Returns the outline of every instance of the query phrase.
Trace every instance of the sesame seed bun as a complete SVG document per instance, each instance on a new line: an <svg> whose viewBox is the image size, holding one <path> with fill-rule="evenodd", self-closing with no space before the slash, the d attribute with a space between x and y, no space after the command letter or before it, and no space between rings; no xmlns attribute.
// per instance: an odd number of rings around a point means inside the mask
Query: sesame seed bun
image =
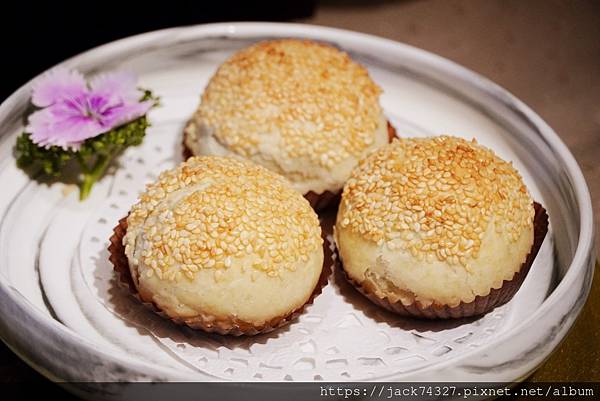
<svg viewBox="0 0 600 401"><path fill-rule="evenodd" d="M320 194L325 192L338 193L359 159L372 150L388 142L388 123L379 104L380 88L371 80L366 69L354 61L345 53L331 46L307 40L286 39L258 43L235 54L220 66L206 87L197 111L185 129L185 145L193 155L217 154L247 158L286 177L299 192Z"/></svg>
<svg viewBox="0 0 600 401"><path fill-rule="evenodd" d="M472 141L444 136L433 138L405 139L398 140L365 158L354 170L344 189L336 223L335 240L345 273L362 292L391 305L403 305L402 309L455 308L491 294L493 289L499 289L522 271L534 247L534 204L520 176L511 164L500 159L490 150ZM469 314L454 312L455 316L423 313L420 317L463 317ZM547 228L543 227L542 241Z"/></svg>
<svg viewBox="0 0 600 401"><path fill-rule="evenodd" d="M122 279L141 301L172 320L196 328L223 334L250 335L267 332L288 322L320 291L323 281L323 243L318 218L306 200L292 188L284 178L250 162L218 157L194 157L174 169L162 173L157 182L149 185L126 219L116 228L111 243L111 260Z"/></svg>

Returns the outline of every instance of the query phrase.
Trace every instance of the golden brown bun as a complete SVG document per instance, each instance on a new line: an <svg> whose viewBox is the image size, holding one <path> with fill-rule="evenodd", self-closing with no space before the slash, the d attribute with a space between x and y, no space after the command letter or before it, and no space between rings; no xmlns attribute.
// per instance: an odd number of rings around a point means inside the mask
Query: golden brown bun
<svg viewBox="0 0 600 401"><path fill-rule="evenodd" d="M225 331L227 321L238 328L244 325L258 329L272 325L274 320L286 318L305 304L317 286L323 265L323 248L318 218L306 200L292 188L284 178L250 162L212 156L192 158L175 169L162 173L156 183L150 184L127 218L127 231L122 241L133 284L142 301L153 304L172 320L187 322L219 322L220 330Z"/></svg>
<svg viewBox="0 0 600 401"><path fill-rule="evenodd" d="M533 218L534 210L533 202L520 176L512 166L475 142L446 136L433 138L400 139L365 158L353 172L344 189L336 223L336 244L346 273L352 280L382 299L408 306L415 304L422 308L432 305L454 306L472 302L479 296L485 296L513 278L525 262L534 242Z"/></svg>
<svg viewBox="0 0 600 401"><path fill-rule="evenodd" d="M351 60L348 54L328 45L307 40L285 39L258 43L238 52L222 64L208 83L197 111L185 129L185 144L194 155L216 154L247 158L288 178L294 187L303 194L310 192L320 194L326 192L337 193L360 158L370 151L387 143L387 121L379 104L380 89L370 78L365 68Z"/></svg>

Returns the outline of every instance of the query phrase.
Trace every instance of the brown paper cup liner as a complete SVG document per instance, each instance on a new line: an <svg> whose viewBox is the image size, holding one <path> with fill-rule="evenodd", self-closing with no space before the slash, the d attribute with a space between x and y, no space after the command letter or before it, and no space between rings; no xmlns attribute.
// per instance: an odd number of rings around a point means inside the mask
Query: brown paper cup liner
<svg viewBox="0 0 600 401"><path fill-rule="evenodd" d="M482 315L508 302L518 291L530 269L548 231L548 216L544 208L538 203L534 202L535 213L534 220L534 242L531 250L520 269L511 280L504 280L503 285L497 289L492 289L488 295L476 297L472 302L467 303L461 302L458 306L451 307L447 305L435 304L425 307L416 302L405 306L401 301L391 302L387 297L381 298L375 295L371 289L366 287L349 277L343 268L342 262L336 248L336 262L343 272L347 280L352 283L357 290L374 303L392 312L405 316L426 319L440 319L463 318Z"/></svg>
<svg viewBox="0 0 600 401"><path fill-rule="evenodd" d="M334 205L337 206L340 200L341 190L335 193L327 190L321 193L315 193L313 190L303 195L309 202L312 208L316 211L321 211ZM182 143L182 155L184 160L186 160L194 155L185 143L185 131ZM396 136L396 131L389 121L387 122L388 140L391 143Z"/></svg>
<svg viewBox="0 0 600 401"><path fill-rule="evenodd" d="M277 316L260 325L244 321L232 316L225 318L217 318L211 315L200 315L193 318L173 318L161 310L155 303L142 300L132 278L125 252L125 248L122 242L127 230L127 217L123 217L113 231L108 249L110 255L109 259L113 265L120 286L125 288L144 305L158 315L179 325L184 325L197 330L224 335L240 336L244 335L251 336L270 332L288 324L300 315L304 310L306 306L312 304L314 300L322 291L327 282L331 272L332 262L331 253L324 240L324 265L316 286L309 298L303 305L286 315Z"/></svg>

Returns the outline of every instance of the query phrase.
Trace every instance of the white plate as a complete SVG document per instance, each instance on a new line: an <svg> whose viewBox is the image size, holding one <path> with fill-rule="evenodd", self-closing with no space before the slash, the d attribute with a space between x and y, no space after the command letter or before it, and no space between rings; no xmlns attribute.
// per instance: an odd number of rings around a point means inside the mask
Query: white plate
<svg viewBox="0 0 600 401"><path fill-rule="evenodd" d="M535 369L564 337L582 307L590 287L594 261L592 211L588 190L576 162L554 132L533 112L503 89L452 62L406 45L366 35L327 28L289 24L216 24L166 30L132 37L91 50L63 63L89 74L115 69L136 71L142 84L161 96L163 106L150 113L152 125L142 146L130 149L120 158L121 166L96 186L90 199L80 204L76 191L66 194L63 184L45 185L31 180L15 166L12 148L28 111L31 81L0 105L0 316L0 329L4 341L30 364L53 379L82 381L146 380L241 381L289 381L408 380L513 381L524 377ZM511 302L479 319L455 322L422 322L398 318L373 306L335 274L324 291L296 322L274 333L252 338L235 338L207 335L175 326L145 310L116 286L106 250L112 227L125 215L141 189L161 170L180 162L181 130L198 103L203 87L217 66L232 52L258 40L277 37L304 37L331 42L367 66L374 80L383 88L382 106L400 136L421 136L447 133L476 139L516 165L536 199L547 208L551 223L550 231L522 288Z"/></svg>

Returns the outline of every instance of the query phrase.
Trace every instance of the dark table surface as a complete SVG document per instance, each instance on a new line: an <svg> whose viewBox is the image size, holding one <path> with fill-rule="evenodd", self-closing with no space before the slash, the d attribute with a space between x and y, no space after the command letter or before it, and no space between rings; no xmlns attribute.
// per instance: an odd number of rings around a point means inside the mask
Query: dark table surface
<svg viewBox="0 0 600 401"><path fill-rule="evenodd" d="M212 19L265 19L278 20L295 17L295 21L343 28L369 33L404 42L439 54L478 72L506 88L529 105L554 128L576 157L586 177L592 196L596 220L600 214L600 106L600 1L504 0L473 1L465 0L393 1L319 1L313 13L313 1L298 6L293 13L283 16L271 10L271 14L261 18L260 11L248 18L238 13L234 18L227 18L227 13ZM554 354L530 379L534 381L600 381L600 285L596 279L588 302L571 332ZM32 388L26 383L35 383L35 387L66 399L72 398L26 365L5 346L0 344L0 383L13 383L13 388ZM25 72L33 75L72 53L64 50L48 54L48 61L28 67ZM30 76L21 76L1 87L4 96ZM87 45L84 41L77 44L83 49ZM36 43L33 34L31 47Z"/></svg>

